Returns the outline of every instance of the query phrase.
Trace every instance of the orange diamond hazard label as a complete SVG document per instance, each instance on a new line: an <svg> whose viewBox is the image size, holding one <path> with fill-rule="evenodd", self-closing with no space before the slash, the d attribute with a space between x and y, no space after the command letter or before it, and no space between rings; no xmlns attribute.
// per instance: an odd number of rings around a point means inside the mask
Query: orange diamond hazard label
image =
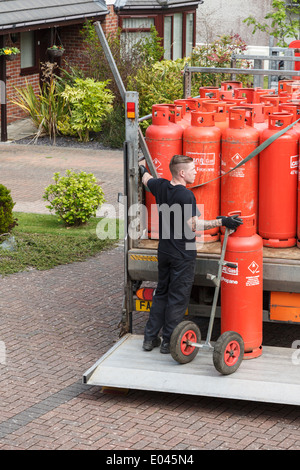
<svg viewBox="0 0 300 470"><path fill-rule="evenodd" d="M259 266L255 261L251 261L253 262L248 266L248 268L251 272L253 274L257 273L258 271L259 273Z"/></svg>
<svg viewBox="0 0 300 470"><path fill-rule="evenodd" d="M232 158L232 160L234 163L236 165L242 161L243 159L239 153L236 153Z"/></svg>

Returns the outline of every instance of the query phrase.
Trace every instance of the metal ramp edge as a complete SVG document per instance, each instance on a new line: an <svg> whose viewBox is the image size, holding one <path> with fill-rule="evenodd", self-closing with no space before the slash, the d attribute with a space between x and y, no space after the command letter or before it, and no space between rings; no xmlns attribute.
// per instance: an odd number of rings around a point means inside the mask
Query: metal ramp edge
<svg viewBox="0 0 300 470"><path fill-rule="evenodd" d="M128 334L119 341L89 369L83 375L84 384L106 387L151 391L202 396L294 405L300 405L300 369L293 359L295 349L272 347L263 347L263 353L259 358L243 361L240 367L234 374L227 376L220 375L213 366L212 353L200 350L195 359L186 365L179 364L169 355L160 354L158 347L148 353L142 350L143 337L139 335Z"/></svg>

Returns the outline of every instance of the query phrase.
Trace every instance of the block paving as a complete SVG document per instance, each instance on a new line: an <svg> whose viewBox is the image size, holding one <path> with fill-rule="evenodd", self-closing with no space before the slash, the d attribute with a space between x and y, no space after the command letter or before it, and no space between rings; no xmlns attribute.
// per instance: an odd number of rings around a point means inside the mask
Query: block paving
<svg viewBox="0 0 300 470"><path fill-rule="evenodd" d="M246 450L300 450L300 407L134 390L123 393L108 393L98 388L82 384L82 374L119 339L118 323L120 319L123 291L123 245L121 239L118 245L86 261L57 267L48 271L32 270L0 278L0 343L2 350L0 357L1 386L0 391L0 450L60 450L153 451ZM117 193L122 190L122 152L92 151L11 145L0 145L0 165L1 183L10 188L20 210L44 211L41 195L45 186L50 183L54 171L61 171L71 167L94 172L100 180L108 201L115 204ZM265 324L264 329L265 344L291 347L292 342L300 338L299 327L294 325ZM142 334L147 314L140 313L134 316L134 333ZM300 369L295 366L295 373L300 373Z"/></svg>

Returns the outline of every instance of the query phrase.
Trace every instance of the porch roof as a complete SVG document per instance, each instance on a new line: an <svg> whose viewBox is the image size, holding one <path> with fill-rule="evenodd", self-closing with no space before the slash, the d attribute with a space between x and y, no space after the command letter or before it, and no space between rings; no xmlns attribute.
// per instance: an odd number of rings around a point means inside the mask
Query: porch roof
<svg viewBox="0 0 300 470"><path fill-rule="evenodd" d="M0 33L4 34L8 32L27 29L33 29L52 26L70 22L78 22L82 21L86 18L97 17L107 15L108 11L104 0L25 0L0 0Z"/></svg>
<svg viewBox="0 0 300 470"><path fill-rule="evenodd" d="M124 10L141 10L145 9L149 10L150 9L161 10L166 9L188 7L193 6L197 6L203 3L204 0L116 0L114 5L115 11Z"/></svg>

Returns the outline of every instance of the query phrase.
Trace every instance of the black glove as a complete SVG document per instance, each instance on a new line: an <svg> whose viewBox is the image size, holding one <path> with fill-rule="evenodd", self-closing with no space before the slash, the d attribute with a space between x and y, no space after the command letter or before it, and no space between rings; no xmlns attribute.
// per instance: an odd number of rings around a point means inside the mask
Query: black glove
<svg viewBox="0 0 300 470"><path fill-rule="evenodd" d="M236 230L237 229L239 225L243 224L243 220L236 215L228 217L224 216L218 216L217 219L222 219L222 226L224 226L230 229Z"/></svg>
<svg viewBox="0 0 300 470"><path fill-rule="evenodd" d="M149 172L145 166L144 165L140 165L139 167L139 171L142 178L145 173L149 173Z"/></svg>

